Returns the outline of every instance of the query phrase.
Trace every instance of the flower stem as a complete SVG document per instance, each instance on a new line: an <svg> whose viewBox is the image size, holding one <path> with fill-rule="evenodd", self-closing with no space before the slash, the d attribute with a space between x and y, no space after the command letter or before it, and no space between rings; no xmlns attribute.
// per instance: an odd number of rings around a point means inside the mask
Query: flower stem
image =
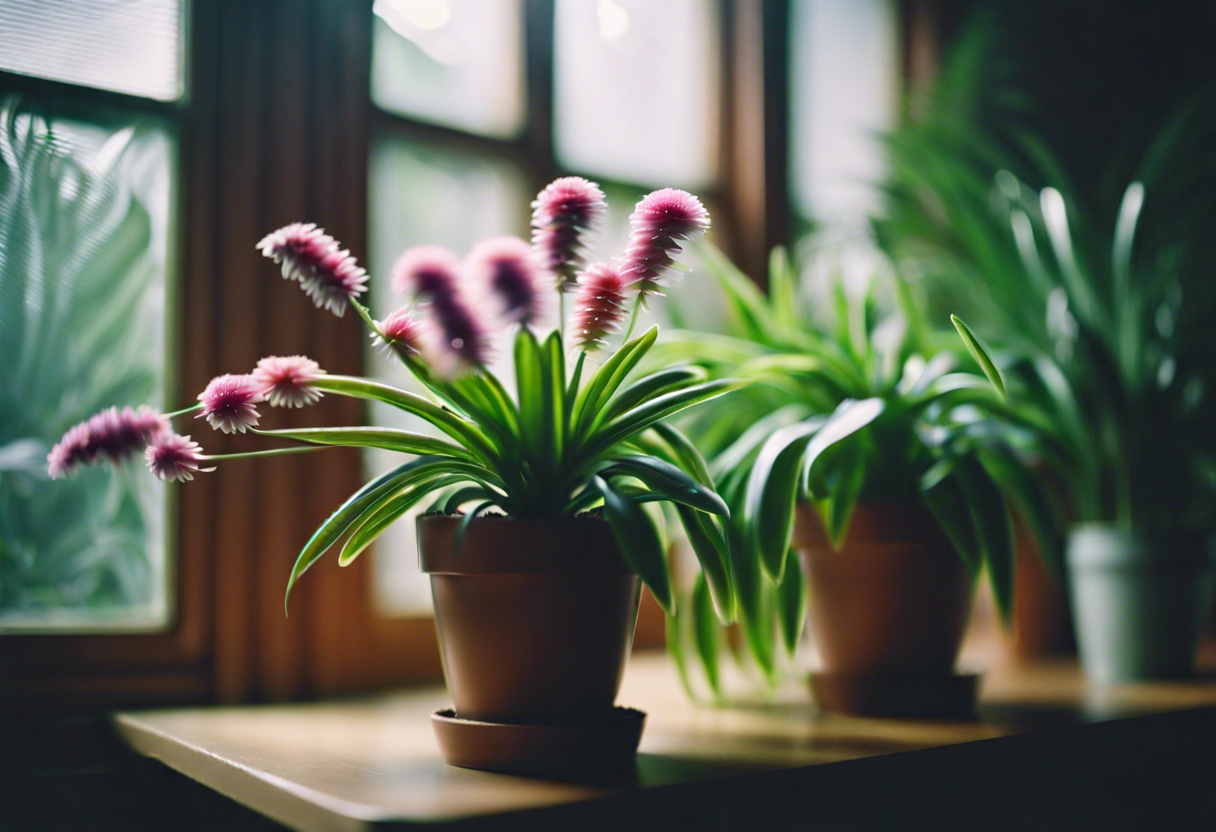
<svg viewBox="0 0 1216 832"><path fill-rule="evenodd" d="M628 343L637 323L642 304L642 295L639 294L628 326L621 343Z"/></svg>
<svg viewBox="0 0 1216 832"><path fill-rule="evenodd" d="M373 334L379 334L379 330L374 321L370 315L370 310L353 298L349 298L349 302L353 307Z"/></svg>
<svg viewBox="0 0 1216 832"><path fill-rule="evenodd" d="M345 447L332 445L309 445L248 452L212 455L205 457L209 460L229 460L246 458L276 456L311 452L333 447Z"/></svg>
<svg viewBox="0 0 1216 832"><path fill-rule="evenodd" d="M202 402L180 410L165 414L165 418L170 419L185 415L187 414L201 409L203 405Z"/></svg>

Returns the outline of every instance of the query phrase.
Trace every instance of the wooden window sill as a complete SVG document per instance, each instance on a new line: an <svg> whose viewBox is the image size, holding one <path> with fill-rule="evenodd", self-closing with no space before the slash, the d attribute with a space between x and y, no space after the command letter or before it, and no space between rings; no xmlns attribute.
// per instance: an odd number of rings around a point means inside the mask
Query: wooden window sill
<svg viewBox="0 0 1216 832"><path fill-rule="evenodd" d="M459 769L441 762L428 716L446 703L442 687L339 702L127 713L114 717L121 736L138 751L271 819L301 830L359 830L441 824L487 829L648 828L782 828L786 825L879 828L1174 828L1206 815L1206 823L1216 823L1216 801L1207 781L1216 764L1216 685L1210 680L1132 685L1103 689L1086 686L1073 662L994 669L986 675L978 717L970 721L871 720L818 713L801 690L792 687L773 703L746 707L707 707L686 701L665 658L654 655L633 658L619 701L650 714L635 771L606 777L530 778Z"/></svg>

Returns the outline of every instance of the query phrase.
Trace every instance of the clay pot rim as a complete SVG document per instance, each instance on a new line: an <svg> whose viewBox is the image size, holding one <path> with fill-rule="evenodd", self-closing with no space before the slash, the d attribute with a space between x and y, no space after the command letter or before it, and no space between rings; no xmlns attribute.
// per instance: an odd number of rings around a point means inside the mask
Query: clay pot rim
<svg viewBox="0 0 1216 832"><path fill-rule="evenodd" d="M476 518L469 523L458 552L454 546L463 515L426 514L418 517L416 522L420 566L424 573L463 575L492 574L538 574L635 576L634 572L623 558L609 524L601 517L586 514L570 517L546 518L519 518L497 515Z"/></svg>

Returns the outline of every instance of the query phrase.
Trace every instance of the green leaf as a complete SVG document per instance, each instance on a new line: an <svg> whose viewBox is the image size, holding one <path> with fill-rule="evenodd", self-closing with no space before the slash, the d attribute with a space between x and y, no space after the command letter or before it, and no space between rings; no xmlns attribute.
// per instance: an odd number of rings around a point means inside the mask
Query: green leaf
<svg viewBox="0 0 1216 832"><path fill-rule="evenodd" d="M557 465L562 459L567 439L566 435L568 421L565 408L566 391L565 384L565 358L561 335L558 330L554 330L546 341L542 355L544 375L544 385L546 430L550 438L550 454Z"/></svg>
<svg viewBox="0 0 1216 832"><path fill-rule="evenodd" d="M405 486L422 471L435 466L435 460L423 458L402 465L366 484L345 501L315 532L300 552L290 575L285 595L285 613L291 591L299 577L319 559L363 513L384 495Z"/></svg>
<svg viewBox="0 0 1216 832"><path fill-rule="evenodd" d="M1025 466L1007 446L978 451L978 458L987 473L1000 487L1001 492L1011 500L1036 542L1039 557L1049 577L1058 584L1062 581L1063 561L1063 537L1059 529L1047 490L1041 478Z"/></svg>
<svg viewBox="0 0 1216 832"><path fill-rule="evenodd" d="M980 464L972 456L960 459L956 471L974 522L997 608L1007 626L1011 620L1014 577L1014 546L1012 525L1007 506L999 489Z"/></svg>
<svg viewBox="0 0 1216 832"><path fill-rule="evenodd" d="M774 327L765 299L754 282L745 275L718 249L710 244L701 244L700 248L707 271L721 286L727 302L745 338L764 344Z"/></svg>
<svg viewBox="0 0 1216 832"><path fill-rule="evenodd" d="M647 332L621 346L593 375L584 389L579 392L575 405L575 422L574 441L581 441L595 417L629 374L655 343L658 333L658 327L651 327Z"/></svg>
<svg viewBox="0 0 1216 832"><path fill-rule="evenodd" d="M982 553L970 509L961 483L955 472L956 460L951 457L936 462L921 478L920 485L923 500L951 543L955 551L967 566L973 577L977 574L981 563Z"/></svg>
<svg viewBox="0 0 1216 832"><path fill-rule="evenodd" d="M517 392L521 421L521 430L526 456L536 464L547 458L544 451L550 446L549 427L546 410L545 381L539 344L530 330L522 328L515 339L514 356Z"/></svg>
<svg viewBox="0 0 1216 832"><path fill-rule="evenodd" d="M991 357L987 345L977 336L970 329L957 315L951 315L951 320L968 349L979 365L993 386L1003 399L1007 396L1005 383L1001 374Z"/></svg>
<svg viewBox="0 0 1216 832"><path fill-rule="evenodd" d="M792 531L794 507L797 495L798 468L810 440L820 428L818 422L796 424L777 431L765 443L751 469L747 482L743 520L747 536L758 555L764 571L775 585L781 582Z"/></svg>
<svg viewBox="0 0 1216 832"><path fill-rule="evenodd" d="M812 469L823 453L839 442L853 435L877 419L885 411L885 402L877 397L860 400L847 400L841 403L816 434L807 447L802 462L802 491L810 493ZM862 465L859 458L854 464Z"/></svg>
<svg viewBox="0 0 1216 832"><path fill-rule="evenodd" d="M584 453L588 456L594 456L609 449L667 417L692 406L718 397L736 388L739 384L730 378L703 383L662 395L644 403L608 423L598 432L585 438Z"/></svg>
<svg viewBox="0 0 1216 832"><path fill-rule="evenodd" d="M474 455L463 447L442 439L399 429L368 427L324 427L275 430L253 430L260 435L292 439L318 445L379 448L389 450L422 455L447 455L471 461L475 459Z"/></svg>
<svg viewBox="0 0 1216 832"><path fill-rule="evenodd" d="M637 380L618 394L592 423L592 431L601 423L616 417L654 397L704 381L707 377L706 371L698 366L672 368L654 373Z"/></svg>
<svg viewBox="0 0 1216 832"><path fill-rule="evenodd" d="M841 459L835 464L835 475L829 479L826 511L823 516L833 549L837 551L841 550L852 515L865 481L866 468L860 449L853 444L838 446L843 452Z"/></svg>
<svg viewBox="0 0 1216 832"><path fill-rule="evenodd" d="M780 631L786 651L791 655L795 654L805 621L807 610L807 596L800 561L793 549L787 552L787 563L784 569L784 577L776 592Z"/></svg>
<svg viewBox="0 0 1216 832"><path fill-rule="evenodd" d="M593 482L604 498L605 516L624 558L649 588L661 607L670 614L674 614L675 606L664 548L654 523L642 508L634 501L624 496L599 477L595 477Z"/></svg>
<svg viewBox="0 0 1216 832"><path fill-rule="evenodd" d="M445 433L486 461L496 459L495 451L479 428L420 396L377 382L355 377L332 375L322 375L312 384L321 390L359 398L381 401L418 416Z"/></svg>
<svg viewBox="0 0 1216 832"><path fill-rule="evenodd" d="M698 483L674 465L652 456L632 456L615 458L598 473L606 479L620 475L633 477L643 482L647 487L672 501L712 514L728 516L729 510L721 498L710 488Z"/></svg>
<svg viewBox="0 0 1216 832"><path fill-rule="evenodd" d="M697 651L703 667L710 687L715 696L721 696L721 682L719 668L719 652L720 640L715 618L715 612L708 585L703 574L697 578L692 595L692 613Z"/></svg>
<svg viewBox="0 0 1216 832"><path fill-rule="evenodd" d="M798 286L798 279L785 248L777 245L771 251L769 261L769 305L777 322L782 325L794 329L800 326L799 315L801 304Z"/></svg>
<svg viewBox="0 0 1216 832"><path fill-rule="evenodd" d="M736 601L731 572L729 546L727 536L723 535L713 518L682 505L677 505L676 509L691 546L702 568L702 572L708 580L718 619L725 625L733 622L737 618Z"/></svg>
<svg viewBox="0 0 1216 832"><path fill-rule="evenodd" d="M417 503L437 490L460 481L461 477L445 477L441 476L398 492L390 492L387 499L370 508L361 515L364 518L361 525L349 536L339 555L339 565L344 567L349 565L391 525Z"/></svg>

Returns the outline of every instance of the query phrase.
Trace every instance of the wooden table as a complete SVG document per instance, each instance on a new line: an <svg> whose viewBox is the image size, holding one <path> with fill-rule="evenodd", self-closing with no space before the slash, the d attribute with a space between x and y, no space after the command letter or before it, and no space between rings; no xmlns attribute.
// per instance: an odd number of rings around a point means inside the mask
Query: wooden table
<svg viewBox="0 0 1216 832"><path fill-rule="evenodd" d="M425 689L350 701L118 714L117 730L132 747L267 817L301 830L356 830L442 824L447 828L538 829L977 828L1181 828L1216 829L1216 682L1157 683L1102 689L1086 686L1073 663L997 669L987 674L977 718L971 721L871 720L818 713L798 687L783 691L774 703L715 708L688 702L663 656L634 657L619 701L650 714L636 770L607 777L529 778L460 769L442 763L431 732L429 714L446 703L443 689Z"/></svg>

